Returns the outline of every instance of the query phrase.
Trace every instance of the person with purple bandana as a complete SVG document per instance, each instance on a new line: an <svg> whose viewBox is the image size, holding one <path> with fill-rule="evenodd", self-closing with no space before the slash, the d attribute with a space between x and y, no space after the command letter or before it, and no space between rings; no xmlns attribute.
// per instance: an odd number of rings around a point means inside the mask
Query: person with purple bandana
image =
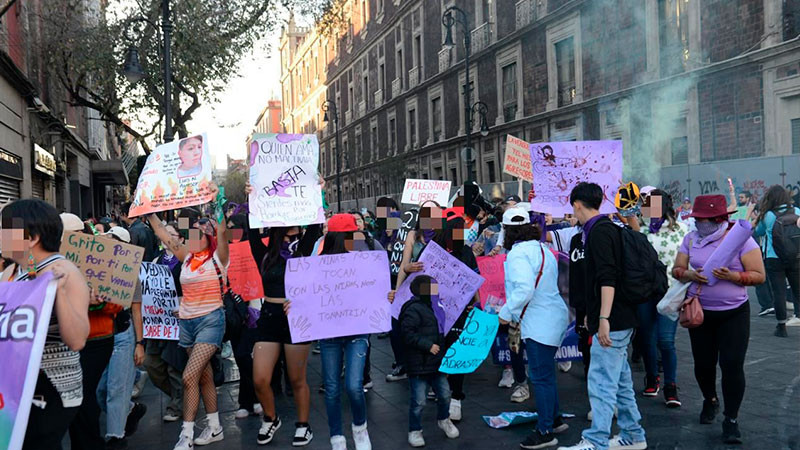
<svg viewBox="0 0 800 450"><path fill-rule="evenodd" d="M697 297L703 309L704 319L700 326L689 330L695 369L695 376L704 398L700 419L701 424L712 424L719 409L719 402L716 390L716 368L718 360L722 375L722 391L725 404L722 439L727 444L740 444L742 440L737 421L738 412L744 395L745 387L744 363L750 334L750 311L746 287L763 283L765 279L765 270L760 248L751 237L738 251L728 267L704 267L707 260L723 241L732 224L728 220L727 202L723 195L704 195L696 197L691 216L695 219L697 230L685 236L672 271L673 277L683 282L692 282L686 298ZM709 271L720 281L712 286L706 285Z"/></svg>

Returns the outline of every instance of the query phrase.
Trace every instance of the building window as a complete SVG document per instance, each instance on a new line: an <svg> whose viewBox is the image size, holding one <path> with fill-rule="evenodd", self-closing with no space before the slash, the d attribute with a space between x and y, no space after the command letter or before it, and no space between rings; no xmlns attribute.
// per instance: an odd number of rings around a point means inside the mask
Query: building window
<svg viewBox="0 0 800 450"><path fill-rule="evenodd" d="M358 167L362 164L362 136L360 127L356 127L355 134L355 142L354 146L355 156L355 166Z"/></svg>
<svg viewBox="0 0 800 450"><path fill-rule="evenodd" d="M676 137L671 140L671 149L672 165L688 164L688 138L685 136L681 137ZM800 128L797 129L800 131Z"/></svg>
<svg viewBox="0 0 800 450"><path fill-rule="evenodd" d="M417 146L417 113L416 108L412 108L408 110L409 136L409 141L411 149L416 148Z"/></svg>
<svg viewBox="0 0 800 450"><path fill-rule="evenodd" d="M403 89L404 70L403 49L398 47L396 55L396 64L395 64L397 76L396 79L398 79L400 84L400 89Z"/></svg>
<svg viewBox="0 0 800 450"><path fill-rule="evenodd" d="M487 175L487 181L490 183L494 183L496 180L495 168L494 161L487 161L486 163Z"/></svg>
<svg viewBox="0 0 800 450"><path fill-rule="evenodd" d="M791 136L792 154L800 154L800 119L791 119L791 131L792 135Z"/></svg>
<svg viewBox="0 0 800 450"><path fill-rule="evenodd" d="M392 110L387 114L388 132L387 136L388 152L389 156L396 154L397 144L397 125L394 110Z"/></svg>
<svg viewBox="0 0 800 450"><path fill-rule="evenodd" d="M453 167L451 167L450 170L450 179L453 183L453 184L457 185L457 168Z"/></svg>
<svg viewBox="0 0 800 450"><path fill-rule="evenodd" d="M561 21L548 26L546 32L547 69L548 77L548 101L545 109L550 112L560 107L583 101L582 48L580 15L576 13Z"/></svg>
<svg viewBox="0 0 800 450"><path fill-rule="evenodd" d="M689 56L689 32L688 13L689 5L683 0L658 0L659 60L661 75L665 77L686 71Z"/></svg>
<svg viewBox="0 0 800 450"><path fill-rule="evenodd" d="M348 106L347 110L352 112L355 108L355 96L353 82L353 71L352 69L348 71Z"/></svg>
<svg viewBox="0 0 800 450"><path fill-rule="evenodd" d="M361 3L361 10L362 28L365 28L368 22L369 18L369 1L367 0L362 0Z"/></svg>
<svg viewBox="0 0 800 450"><path fill-rule="evenodd" d="M503 111L504 119L506 122L514 120L517 113L517 76L516 78L517 67L516 63L512 63L502 68L502 85Z"/></svg>
<svg viewBox="0 0 800 450"><path fill-rule="evenodd" d="M443 171L441 166L437 166L433 168L433 172L434 174L433 179L438 180L443 180Z"/></svg>
<svg viewBox="0 0 800 450"><path fill-rule="evenodd" d="M374 161L377 157L377 154L379 143L378 129L377 120L371 121L370 136L370 162Z"/></svg>
<svg viewBox="0 0 800 450"><path fill-rule="evenodd" d="M555 44L558 81L558 106L561 107L572 104L575 98L576 91L575 78L575 63L574 40L572 36Z"/></svg>
<svg viewBox="0 0 800 450"><path fill-rule="evenodd" d="M442 120L441 97L437 97L431 100L432 122L432 136L433 142L438 142L442 137Z"/></svg>

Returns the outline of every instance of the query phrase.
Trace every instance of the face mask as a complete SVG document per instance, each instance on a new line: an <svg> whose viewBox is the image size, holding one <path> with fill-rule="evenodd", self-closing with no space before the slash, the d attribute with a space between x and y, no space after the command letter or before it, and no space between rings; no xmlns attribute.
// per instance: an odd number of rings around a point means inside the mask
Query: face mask
<svg viewBox="0 0 800 450"><path fill-rule="evenodd" d="M725 222L719 223L707 221L697 221L695 225L698 232L701 238L707 237L713 234L717 231L723 226L727 225Z"/></svg>
<svg viewBox="0 0 800 450"><path fill-rule="evenodd" d="M285 259L289 259L293 257L297 249L299 242L299 237L297 236L292 237L290 242L283 242L281 246L280 252L280 256Z"/></svg>
<svg viewBox="0 0 800 450"><path fill-rule="evenodd" d="M434 237L435 231L436 230L430 229L428 230L423 230L423 235L426 243L432 241Z"/></svg>

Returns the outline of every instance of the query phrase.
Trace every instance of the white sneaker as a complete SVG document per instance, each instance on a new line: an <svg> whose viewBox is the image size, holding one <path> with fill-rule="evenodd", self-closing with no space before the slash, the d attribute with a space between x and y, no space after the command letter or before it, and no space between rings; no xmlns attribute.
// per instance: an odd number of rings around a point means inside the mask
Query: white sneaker
<svg viewBox="0 0 800 450"><path fill-rule="evenodd" d="M643 450L647 449L647 441L634 442L628 439L624 439L619 435L612 437L609 441L609 450Z"/></svg>
<svg viewBox="0 0 800 450"><path fill-rule="evenodd" d="M530 398L530 391L527 383L520 383L514 387L510 399L511 402L520 403L524 402Z"/></svg>
<svg viewBox="0 0 800 450"><path fill-rule="evenodd" d="M458 429L453 423L451 419L447 419L438 421L438 427L445 432L446 436L451 439L458 438L460 434Z"/></svg>
<svg viewBox="0 0 800 450"><path fill-rule="evenodd" d="M140 371L140 376L138 381L134 383L131 396L134 399L138 398L144 389L146 382L148 377L147 372Z"/></svg>
<svg viewBox="0 0 800 450"><path fill-rule="evenodd" d="M171 412L167 412L162 418L164 422L174 422L179 420L180 419L180 415Z"/></svg>
<svg viewBox="0 0 800 450"><path fill-rule="evenodd" d="M425 446L425 441L423 437L422 430L418 431L413 431L409 432L408 437L408 442L411 447L417 448Z"/></svg>
<svg viewBox="0 0 800 450"><path fill-rule="evenodd" d="M253 406L253 415L256 415L261 416L263 413L263 409L260 403L255 403Z"/></svg>
<svg viewBox="0 0 800 450"><path fill-rule="evenodd" d="M786 310L789 311L794 311L794 306L792 302L787 302Z"/></svg>
<svg viewBox="0 0 800 450"><path fill-rule="evenodd" d="M193 442L191 438L182 434L181 434L178 441L173 450L190 450L194 448Z"/></svg>
<svg viewBox="0 0 800 450"><path fill-rule="evenodd" d="M509 368L503 370L501 379L498 384L498 387L503 388L510 388L513 386L514 380L513 374L513 370Z"/></svg>
<svg viewBox="0 0 800 450"><path fill-rule="evenodd" d="M559 370L564 373L569 372L572 366L572 362L570 361L566 361L564 362L559 362L558 365Z"/></svg>
<svg viewBox="0 0 800 450"><path fill-rule="evenodd" d="M194 444L200 446L223 440L224 436L223 432L223 428L221 426L217 429L213 429L209 426L207 426L198 437L194 439Z"/></svg>
<svg viewBox="0 0 800 450"><path fill-rule="evenodd" d="M346 439L345 437L341 435L337 435L330 438L331 448L333 450L347 450Z"/></svg>
<svg viewBox="0 0 800 450"><path fill-rule="evenodd" d="M800 326L800 318L796 317L793 317L787 321L785 325L788 326Z"/></svg>
<svg viewBox="0 0 800 450"><path fill-rule="evenodd" d="M461 401L459 400L451 399L449 409L450 419L454 421L460 421L462 417L461 408Z"/></svg>
<svg viewBox="0 0 800 450"><path fill-rule="evenodd" d="M235 418L238 419L242 419L246 418L250 415L249 411L243 408L239 409L235 412Z"/></svg>
<svg viewBox="0 0 800 450"><path fill-rule="evenodd" d="M372 450L371 442L369 436L366 422L360 426L352 425L352 432L356 450Z"/></svg>
<svg viewBox="0 0 800 450"><path fill-rule="evenodd" d="M590 442L584 439L582 439L578 444L571 446L567 447L561 446L563 447L558 447L558 450L596 450L596 447Z"/></svg>

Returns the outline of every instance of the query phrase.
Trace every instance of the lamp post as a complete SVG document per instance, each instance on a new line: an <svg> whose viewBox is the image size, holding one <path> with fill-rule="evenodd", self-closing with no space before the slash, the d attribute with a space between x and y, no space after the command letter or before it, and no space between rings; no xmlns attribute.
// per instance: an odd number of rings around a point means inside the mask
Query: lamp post
<svg viewBox="0 0 800 450"><path fill-rule="evenodd" d="M340 166L340 153L341 149L340 140L339 122L338 117L338 109L336 103L332 100L326 100L322 105L322 109L324 112L323 121L328 122L329 118L329 111L333 118L335 129L336 153L335 151L336 167L336 176L337 198L337 208L338 212L341 212L341 181L340 177L341 173Z"/></svg>
<svg viewBox="0 0 800 450"><path fill-rule="evenodd" d="M171 34L173 26L170 20L170 7L169 0L162 0L162 16L161 29L163 32L163 43L164 51L163 53L164 65L163 77L164 81L164 107L165 123L164 142L171 142L174 138L172 119L172 106L171 87L172 79L171 56ZM123 69L123 73L130 83L136 83L147 76L140 64L138 50L132 43L127 49ZM158 29L158 26L145 18L141 17L133 19L131 23L136 22L144 22ZM130 42L131 40L128 36L126 29L126 36Z"/></svg>
<svg viewBox="0 0 800 450"><path fill-rule="evenodd" d="M469 123L471 128L474 122L473 115L477 113L479 115L480 125L480 132L481 136L485 137L489 135L489 130L487 118L488 108L487 104L481 101L478 101L471 105L470 112L471 114Z"/></svg>

